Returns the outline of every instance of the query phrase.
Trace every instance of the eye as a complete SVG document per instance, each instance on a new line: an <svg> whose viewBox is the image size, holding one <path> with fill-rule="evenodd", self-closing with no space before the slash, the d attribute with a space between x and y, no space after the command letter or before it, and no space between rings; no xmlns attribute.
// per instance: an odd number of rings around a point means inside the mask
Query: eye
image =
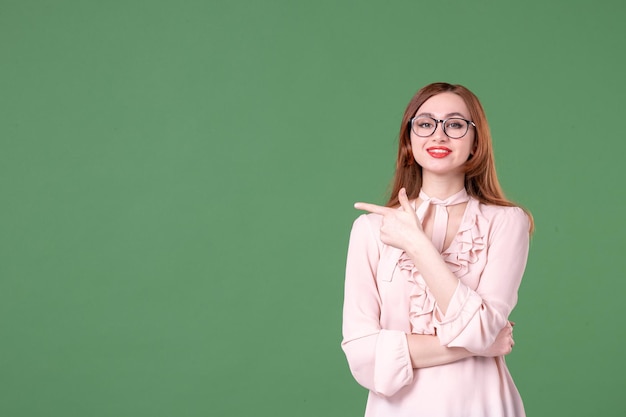
<svg viewBox="0 0 626 417"><path fill-rule="evenodd" d="M416 127L423 129L432 129L435 125L433 124L433 120L427 117L422 117L415 119L414 123Z"/></svg>
<svg viewBox="0 0 626 417"><path fill-rule="evenodd" d="M451 119L447 121L446 125L446 129L463 129L466 127L467 123L462 119Z"/></svg>

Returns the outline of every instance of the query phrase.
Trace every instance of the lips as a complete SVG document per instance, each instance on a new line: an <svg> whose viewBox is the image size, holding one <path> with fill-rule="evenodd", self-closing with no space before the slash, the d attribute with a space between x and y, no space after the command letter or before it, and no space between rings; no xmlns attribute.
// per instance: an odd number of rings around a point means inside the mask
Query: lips
<svg viewBox="0 0 626 417"><path fill-rule="evenodd" d="M446 147L440 146L436 146L438 147L430 147L426 149L426 150L431 157L438 158L443 158L449 155L452 151L452 150Z"/></svg>

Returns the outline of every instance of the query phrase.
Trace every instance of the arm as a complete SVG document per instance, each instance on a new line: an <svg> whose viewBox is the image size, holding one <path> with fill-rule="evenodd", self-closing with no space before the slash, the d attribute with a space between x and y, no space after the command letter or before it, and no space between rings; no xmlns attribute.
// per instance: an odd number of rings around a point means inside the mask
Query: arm
<svg viewBox="0 0 626 417"><path fill-rule="evenodd" d="M449 348L441 344L437 336L433 335L429 335L407 334L407 340L413 369L414 368L423 368L441 365L451 363L474 355L467 350L460 347Z"/></svg>
<svg viewBox="0 0 626 417"><path fill-rule="evenodd" d="M486 239L487 245L479 256L486 257L486 263L481 273L479 283L475 290L460 282L446 312L435 319L438 336L441 343L449 347L463 347L474 353L480 354L492 345L500 330L506 325L510 314L517 302L517 294L525 268L529 249L529 219L522 209L512 207L501 209L491 220Z"/></svg>
<svg viewBox="0 0 626 417"><path fill-rule="evenodd" d="M473 353L462 347L449 347L441 345L438 336L426 335L408 334L407 339L413 368L423 368L450 363L473 356L480 356L491 357L508 355L512 350L514 343L512 335L512 323L507 321L507 324L498 334L493 344L480 355Z"/></svg>
<svg viewBox="0 0 626 417"><path fill-rule="evenodd" d="M436 300L439 312L445 313L449 303L456 291L459 281L457 277L452 273L440 254L423 231L419 220L407 197L406 191L403 187L398 194L401 210L364 203L356 203L354 207L382 215L384 219L380 231L380 239L386 244L404 250L414 263L422 275L430 291Z"/></svg>
<svg viewBox="0 0 626 417"><path fill-rule="evenodd" d="M380 241L378 237L378 227L371 225L371 219L364 215L355 221L351 232L346 265L342 330L343 336L342 345L352 374L359 384L376 393L388 396L393 394L413 381L413 371L405 333L401 331L382 329L380 322L381 304L376 281L376 273L380 256Z"/></svg>
<svg viewBox="0 0 626 417"><path fill-rule="evenodd" d="M438 308L434 314L446 313L449 304L459 284L458 278L454 275L428 237L419 229L420 233L415 233L415 238L410 241L406 246L405 251L422 275L426 284L436 300Z"/></svg>
<svg viewBox="0 0 626 417"><path fill-rule="evenodd" d="M420 271L437 302L435 317L437 332L440 342L448 347L462 347L480 356L493 344L500 331L505 327L509 315L517 301L517 293L525 267L528 253L529 233L529 220L523 210L514 207L501 209L491 220L486 238L488 246L480 256L487 256L487 261L481 275L478 287L474 290L460 282L448 268L443 259L423 233L415 214L402 188L398 196L403 210L398 210L365 203L357 203L354 207L380 214L385 217L380 232L380 238L384 243L405 250Z"/></svg>

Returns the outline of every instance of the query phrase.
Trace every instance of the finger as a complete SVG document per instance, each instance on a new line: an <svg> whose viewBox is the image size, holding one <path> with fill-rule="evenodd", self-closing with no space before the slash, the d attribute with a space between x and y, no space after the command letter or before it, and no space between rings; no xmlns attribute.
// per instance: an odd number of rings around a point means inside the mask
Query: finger
<svg viewBox="0 0 626 417"><path fill-rule="evenodd" d="M398 199L401 205L402 209L406 212L414 212L414 209L411 207L406 191L405 187L401 188L398 194Z"/></svg>
<svg viewBox="0 0 626 417"><path fill-rule="evenodd" d="M386 213L390 210L388 207L381 206L369 203L358 202L354 204L354 208L361 210L367 211L371 213L381 214L382 215Z"/></svg>

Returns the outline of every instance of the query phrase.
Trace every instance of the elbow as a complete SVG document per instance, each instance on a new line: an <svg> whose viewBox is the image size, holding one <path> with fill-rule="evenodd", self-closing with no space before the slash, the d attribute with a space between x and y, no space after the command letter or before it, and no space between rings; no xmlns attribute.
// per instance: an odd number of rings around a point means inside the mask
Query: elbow
<svg viewBox="0 0 626 417"><path fill-rule="evenodd" d="M367 349L367 344L363 344L361 340L354 340L350 341L344 341L341 345L347 360L350 371L353 377L360 385L369 390L375 391L374 364L374 356L372 352Z"/></svg>
<svg viewBox="0 0 626 417"><path fill-rule="evenodd" d="M407 380L406 375L377 375L376 373L375 366L354 366L350 363L350 370L352 375L358 384L375 394L384 397L390 397L394 395L407 384Z"/></svg>
<svg viewBox="0 0 626 417"><path fill-rule="evenodd" d="M500 331L505 327L508 321L508 317L502 314L497 311L485 309L483 304L478 313L472 317L462 321L455 326L451 325L439 334L441 344L450 347L459 347L464 348L474 354L479 355L491 347Z"/></svg>
<svg viewBox="0 0 626 417"><path fill-rule="evenodd" d="M383 385L379 386L376 386L375 389L374 389L370 391L382 397L388 398L391 397L400 391L400 389L404 387L404 386Z"/></svg>

